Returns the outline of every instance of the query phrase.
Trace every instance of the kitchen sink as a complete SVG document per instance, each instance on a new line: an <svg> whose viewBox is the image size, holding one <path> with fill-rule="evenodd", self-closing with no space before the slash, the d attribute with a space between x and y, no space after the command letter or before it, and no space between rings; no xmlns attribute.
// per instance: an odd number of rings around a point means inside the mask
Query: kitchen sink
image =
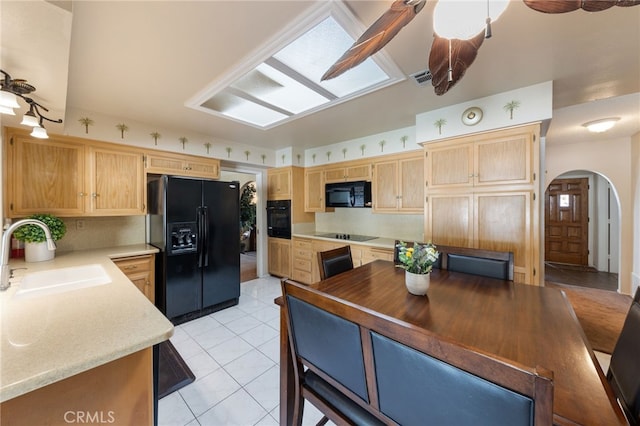
<svg viewBox="0 0 640 426"><path fill-rule="evenodd" d="M85 288L107 284L111 282L111 279L101 264L91 264L87 265L48 270L25 274L21 282L17 287L16 297L23 296L31 296L52 294Z"/></svg>

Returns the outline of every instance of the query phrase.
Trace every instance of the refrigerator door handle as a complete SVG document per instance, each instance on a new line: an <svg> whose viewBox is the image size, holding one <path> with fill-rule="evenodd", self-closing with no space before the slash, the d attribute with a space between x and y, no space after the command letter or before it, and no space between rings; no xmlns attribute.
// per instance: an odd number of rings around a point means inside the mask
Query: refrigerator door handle
<svg viewBox="0 0 640 426"><path fill-rule="evenodd" d="M204 236L203 227L203 215L202 208L198 206L197 211L197 234L198 232L197 241L197 248L196 246L198 257L198 265L197 263L198 268L203 268L203 234Z"/></svg>
<svg viewBox="0 0 640 426"><path fill-rule="evenodd" d="M202 249L201 251L204 262L204 267L208 267L208 263L209 255L208 257L209 237L209 227L208 212L208 208L209 207L205 206L201 208L203 213L202 216L203 227L202 242Z"/></svg>

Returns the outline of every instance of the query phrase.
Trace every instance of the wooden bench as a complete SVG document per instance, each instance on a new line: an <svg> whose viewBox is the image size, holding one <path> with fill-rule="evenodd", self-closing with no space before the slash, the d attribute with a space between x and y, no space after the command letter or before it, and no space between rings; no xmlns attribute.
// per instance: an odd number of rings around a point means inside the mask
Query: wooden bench
<svg viewBox="0 0 640 426"><path fill-rule="evenodd" d="M513 281L514 273L514 257L512 252L506 252L472 248L449 246L435 244L440 255L438 261L433 267L436 268L501 279ZM394 252L394 263L398 265L398 250L397 246L400 241L396 240ZM414 242L407 242L407 246L413 246Z"/></svg>
<svg viewBox="0 0 640 426"><path fill-rule="evenodd" d="M336 424L414 425L431 424L484 425L505 424L552 425L553 409L553 390L551 373L543 368L530 369L471 349L406 323L388 318L285 278L282 283L290 350L293 355L295 383L294 425L301 425L304 399L308 400Z"/></svg>

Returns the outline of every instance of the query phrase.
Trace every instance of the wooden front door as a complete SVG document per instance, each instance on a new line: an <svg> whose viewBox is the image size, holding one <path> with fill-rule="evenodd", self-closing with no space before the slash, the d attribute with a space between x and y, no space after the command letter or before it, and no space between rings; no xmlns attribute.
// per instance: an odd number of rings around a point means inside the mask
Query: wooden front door
<svg viewBox="0 0 640 426"><path fill-rule="evenodd" d="M551 182L545 194L545 261L554 262L588 266L588 178L572 178L570 179L556 179Z"/></svg>

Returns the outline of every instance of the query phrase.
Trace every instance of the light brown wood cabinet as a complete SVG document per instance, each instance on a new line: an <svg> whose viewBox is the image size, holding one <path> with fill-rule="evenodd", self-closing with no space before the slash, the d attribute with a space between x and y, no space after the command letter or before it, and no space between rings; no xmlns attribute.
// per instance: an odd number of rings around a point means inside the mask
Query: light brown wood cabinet
<svg viewBox="0 0 640 426"><path fill-rule="evenodd" d="M426 158L425 171L427 178L425 205L425 239L437 244L514 252L514 282L540 285L539 224L539 211L536 200L537 188L536 175L539 170L539 124L424 144Z"/></svg>
<svg viewBox="0 0 640 426"><path fill-rule="evenodd" d="M268 238L268 270L271 275L282 277L291 277L291 240L276 238Z"/></svg>
<svg viewBox="0 0 640 426"><path fill-rule="evenodd" d="M166 174L191 177L196 177L214 179L219 179L220 175L220 163L219 159L192 156L178 153L170 154L163 152L152 152L148 151L145 155L145 167L147 173L160 174Z"/></svg>
<svg viewBox="0 0 640 426"><path fill-rule="evenodd" d="M267 196L268 200L286 200L292 198L291 190L292 186L292 169L288 167L283 168L269 169L267 172Z"/></svg>
<svg viewBox="0 0 640 426"><path fill-rule="evenodd" d="M0 404L0 423L4 425L56 425L97 423L127 425L150 425L154 423L153 385L153 356L151 347L134 353L11 399ZM86 420L91 415L94 421Z"/></svg>
<svg viewBox="0 0 640 426"><path fill-rule="evenodd" d="M53 136L46 140L35 139L20 129L8 129L6 136L8 143L6 155L7 159L6 199L7 217L19 217L37 213L45 212L64 217L76 216L140 215L145 213L146 186L144 182L143 161L141 152L134 149L129 150L123 147L105 144L89 144L79 139Z"/></svg>
<svg viewBox="0 0 640 426"><path fill-rule="evenodd" d="M429 190L480 187L499 185L531 185L534 180L534 141L540 132L527 126L507 130L463 137L440 142L425 144L425 153L426 157L425 168L426 183Z"/></svg>
<svg viewBox="0 0 640 426"><path fill-rule="evenodd" d="M294 237L292 240L292 256L293 262L291 279L302 283L309 284L320 280L319 265L317 254L319 252L349 245L351 250L353 265L357 267L378 259L393 260L393 249L388 249L355 244L348 244L345 242L336 242L324 240L307 238Z"/></svg>
<svg viewBox="0 0 640 426"><path fill-rule="evenodd" d="M351 181L359 181L361 180L370 181L372 174L372 168L370 163L366 163L364 164L360 163L358 164L346 165L339 167L335 167L325 168L325 182L327 183Z"/></svg>
<svg viewBox="0 0 640 426"><path fill-rule="evenodd" d="M396 156L374 163L373 168L372 194L373 202L373 211L377 213L422 213L424 209L424 164L422 152L416 152L406 155Z"/></svg>
<svg viewBox="0 0 640 426"><path fill-rule="evenodd" d="M143 255L126 257L113 259L113 261L119 268L153 304L155 301L155 259L152 254Z"/></svg>
<svg viewBox="0 0 640 426"><path fill-rule="evenodd" d="M322 169L313 169L309 170L305 170L304 193L304 212L324 212L326 208L325 205L325 186L324 173Z"/></svg>
<svg viewBox="0 0 640 426"><path fill-rule="evenodd" d="M91 146L89 150L89 192L85 197L87 201L86 211L92 214L103 216L114 215L133 215L145 213L145 189L142 153L115 150Z"/></svg>
<svg viewBox="0 0 640 426"><path fill-rule="evenodd" d="M305 239L297 237L293 237L291 241L292 243L292 271L291 276L293 280L308 284L313 282L314 261L315 259L311 239Z"/></svg>
<svg viewBox="0 0 640 426"><path fill-rule="evenodd" d="M46 212L59 216L79 216L85 213L85 192L84 188L86 161L86 149L83 144L69 141L59 141L52 138L45 140L31 138L25 133L9 133L6 138L7 174L6 198L7 216L17 217Z"/></svg>

